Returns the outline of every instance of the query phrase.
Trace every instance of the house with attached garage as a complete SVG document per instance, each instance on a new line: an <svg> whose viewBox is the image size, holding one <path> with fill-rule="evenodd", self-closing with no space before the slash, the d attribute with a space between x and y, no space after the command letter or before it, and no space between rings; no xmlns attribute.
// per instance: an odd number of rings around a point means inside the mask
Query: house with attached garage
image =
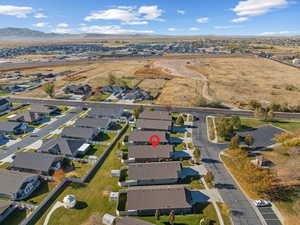
<svg viewBox="0 0 300 225"><path fill-rule="evenodd" d="M109 128L111 123L111 119L107 118L80 118L75 122L75 126L77 127L90 128L97 129L99 131L105 131Z"/></svg>
<svg viewBox="0 0 300 225"><path fill-rule="evenodd" d="M124 108L117 106L104 106L100 107L93 107L88 113L88 117L93 118L107 118L120 120L120 119L124 120L127 119L123 116L124 110Z"/></svg>
<svg viewBox="0 0 300 225"><path fill-rule="evenodd" d="M164 144L169 144L169 136L167 132L159 131L144 131L138 130L140 131L134 131L129 134L128 139L128 143L131 144L141 145L150 144L150 138L155 135L156 136L158 136L160 140L159 144L166 145Z"/></svg>
<svg viewBox="0 0 300 225"><path fill-rule="evenodd" d="M140 130L151 131L163 131L167 132L172 130L172 121L166 120L158 120L142 119L138 119L136 122L136 128Z"/></svg>
<svg viewBox="0 0 300 225"><path fill-rule="evenodd" d="M33 104L29 110L31 112L33 112L38 114L42 116L48 116L55 115L59 113L60 113L59 107L58 109L56 106L43 105L37 104Z"/></svg>
<svg viewBox="0 0 300 225"><path fill-rule="evenodd" d="M0 224L16 209L14 206L13 202L4 200L0 200Z"/></svg>
<svg viewBox="0 0 300 225"><path fill-rule="evenodd" d="M39 176L35 174L27 173L17 171L7 170L2 169L1 171L0 169L0 179L1 183L0 188L0 197L3 198L8 198L12 200L22 200L26 198L32 194L39 186L41 182L40 181Z"/></svg>
<svg viewBox="0 0 300 225"><path fill-rule="evenodd" d="M125 186L151 185L174 184L178 182L181 176L182 172L182 167L180 162L174 162L162 162L144 163L140 163L134 164L136 163L129 164L126 168L128 177L126 181L120 183L120 185Z"/></svg>
<svg viewBox="0 0 300 225"><path fill-rule="evenodd" d="M155 111L157 110L151 111L145 110L139 115L139 119L154 120L159 120L172 121L172 117L169 112L165 111Z"/></svg>
<svg viewBox="0 0 300 225"><path fill-rule="evenodd" d="M83 140L87 142L93 141L93 140L99 133L100 132L96 129L92 128L74 127L65 127L60 135L64 138L80 140Z"/></svg>
<svg viewBox="0 0 300 225"><path fill-rule="evenodd" d="M45 139L42 144L38 151L43 153L47 153L57 155L61 155L71 157L79 157L85 155L86 153L90 148L90 144L86 143L86 141L84 140L79 140L60 138L52 138L50 139Z"/></svg>
<svg viewBox="0 0 300 225"><path fill-rule="evenodd" d="M30 124L36 124L40 121L46 117L41 114L40 114L33 112L27 111L23 111L25 112L21 112L14 116L9 118L8 120L14 122L20 122Z"/></svg>
<svg viewBox="0 0 300 225"><path fill-rule="evenodd" d="M130 187L126 190L120 190L120 196L124 195L128 196L125 204L126 206L126 211L121 211L119 206L117 211L117 215L143 216L154 216L157 210L159 210L161 215L169 215L171 211L174 211L176 215L189 214L193 213L193 201L191 191L190 189L183 185L166 185L160 186L148 186Z"/></svg>
<svg viewBox="0 0 300 225"><path fill-rule="evenodd" d="M10 122L0 121L0 135L7 135L18 134L22 134L26 132L28 128L28 127L25 123L15 122Z"/></svg>
<svg viewBox="0 0 300 225"><path fill-rule="evenodd" d="M62 156L55 155L43 153L31 152L21 152L15 156L14 160L11 166L11 169L14 170L22 172L33 173L43 175L50 175L55 171L61 168L62 164L63 158Z"/></svg>
<svg viewBox="0 0 300 225"><path fill-rule="evenodd" d="M159 145L154 148L150 145L129 145L128 148L128 163L139 163L152 162L156 162L172 160L174 153L173 146L171 145Z"/></svg>

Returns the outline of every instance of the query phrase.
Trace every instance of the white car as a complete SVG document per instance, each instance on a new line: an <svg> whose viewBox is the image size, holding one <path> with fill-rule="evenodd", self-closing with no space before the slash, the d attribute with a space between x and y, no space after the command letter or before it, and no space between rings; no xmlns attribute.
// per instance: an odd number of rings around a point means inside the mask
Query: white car
<svg viewBox="0 0 300 225"><path fill-rule="evenodd" d="M258 207L262 207L271 206L271 202L270 201L262 200L255 200L254 202L257 208Z"/></svg>

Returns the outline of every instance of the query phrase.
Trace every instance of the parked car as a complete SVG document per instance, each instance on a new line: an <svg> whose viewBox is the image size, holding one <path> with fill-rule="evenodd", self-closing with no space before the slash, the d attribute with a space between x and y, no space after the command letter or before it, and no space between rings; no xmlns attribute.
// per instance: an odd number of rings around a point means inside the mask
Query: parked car
<svg viewBox="0 0 300 225"><path fill-rule="evenodd" d="M271 202L270 201L262 200L255 200L254 202L257 208L258 207L262 207L271 206Z"/></svg>

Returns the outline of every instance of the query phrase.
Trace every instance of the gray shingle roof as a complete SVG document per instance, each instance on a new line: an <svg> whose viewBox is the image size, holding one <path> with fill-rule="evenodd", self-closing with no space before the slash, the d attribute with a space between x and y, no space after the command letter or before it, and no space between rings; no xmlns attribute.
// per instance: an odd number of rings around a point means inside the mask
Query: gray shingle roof
<svg viewBox="0 0 300 225"><path fill-rule="evenodd" d="M10 102L5 98L0 98L0 105L4 105Z"/></svg>
<svg viewBox="0 0 300 225"><path fill-rule="evenodd" d="M76 121L75 126L82 127L87 127L100 129L102 128L106 128L108 127L111 120L107 118L80 118Z"/></svg>
<svg viewBox="0 0 300 225"><path fill-rule="evenodd" d="M167 137L166 138L167 133L162 131L135 131L131 133L130 133L129 137L129 141L132 142L149 142L150 138L150 137L154 135L159 137L160 138L160 142L164 143L168 142Z"/></svg>
<svg viewBox="0 0 300 225"><path fill-rule="evenodd" d="M128 154L129 158L137 158L135 159L142 158L150 158L154 159L159 158L171 158L171 157L173 150L173 146L171 145L159 145L154 148L150 145L129 145L128 148Z"/></svg>
<svg viewBox="0 0 300 225"><path fill-rule="evenodd" d="M57 110L58 108L55 106L50 106L37 104L33 104L29 110L29 111L39 113L43 113L50 114Z"/></svg>
<svg viewBox="0 0 300 225"><path fill-rule="evenodd" d="M128 179L131 180L143 180L162 179L177 179L180 177L181 167L181 163L179 162L155 162L153 163L145 163L129 164L128 167Z"/></svg>
<svg viewBox="0 0 300 225"><path fill-rule="evenodd" d="M32 152L22 152L18 154L17 154L13 162L12 167L12 168L21 169L27 169L45 172L48 172L52 164L56 161L57 157L57 156L49 154Z"/></svg>
<svg viewBox="0 0 300 225"><path fill-rule="evenodd" d="M10 120L15 121L19 121L26 122L30 123L38 120L41 119L41 118L38 113L27 111L23 112L18 113L15 117L10 118Z"/></svg>
<svg viewBox="0 0 300 225"><path fill-rule="evenodd" d="M96 129L91 128L73 127L65 127L62 132L62 137L78 138L88 140L93 138L93 137L96 133L97 132Z"/></svg>
<svg viewBox="0 0 300 225"><path fill-rule="evenodd" d="M149 210L164 209L185 208L190 208L192 207L190 203L191 201L191 195L189 190L183 185L166 185L162 186L156 186L134 187L130 187L127 191L127 210Z"/></svg>
<svg viewBox="0 0 300 225"><path fill-rule="evenodd" d="M18 122L12 122L0 121L0 131L7 131L12 132L16 129L22 124Z"/></svg>
<svg viewBox="0 0 300 225"><path fill-rule="evenodd" d="M0 193L10 195L17 192L20 187L20 186L25 179L29 177L36 176L38 176L37 175L29 173L26 173L15 171L1 169L0 172L0 179L1 183L0 188Z"/></svg>
<svg viewBox="0 0 300 225"><path fill-rule="evenodd" d="M104 107L96 107L92 108L90 112L88 113L89 117L109 117L107 118L116 117L120 117L122 114L124 109L120 107L102 106Z"/></svg>
<svg viewBox="0 0 300 225"><path fill-rule="evenodd" d="M154 225L154 224L144 221L136 219L132 217L126 217L122 218L117 218L116 220L116 224L114 225Z"/></svg>
<svg viewBox="0 0 300 225"><path fill-rule="evenodd" d="M170 112L162 111L150 111L146 110L142 112L139 116L140 119L146 119L159 120L163 120L172 121L172 116L168 113Z"/></svg>
<svg viewBox="0 0 300 225"><path fill-rule="evenodd" d="M167 120L158 120L142 119L138 119L136 123L136 127L142 129L160 130L164 130L167 131L171 128L172 122L173 121Z"/></svg>
<svg viewBox="0 0 300 225"><path fill-rule="evenodd" d="M46 152L50 153L52 148L53 149L58 150L58 152L59 152L63 155L73 156L76 155L77 151L85 142L84 140L77 140L61 138L51 138L51 139L44 140L42 145L39 150L40 151L42 152Z"/></svg>

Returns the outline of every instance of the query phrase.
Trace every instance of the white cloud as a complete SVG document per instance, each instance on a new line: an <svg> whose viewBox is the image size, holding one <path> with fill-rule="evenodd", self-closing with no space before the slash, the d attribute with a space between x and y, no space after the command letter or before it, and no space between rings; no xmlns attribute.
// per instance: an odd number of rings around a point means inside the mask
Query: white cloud
<svg viewBox="0 0 300 225"><path fill-rule="evenodd" d="M191 26L190 31L199 31L201 29L197 27L192 27Z"/></svg>
<svg viewBox="0 0 300 225"><path fill-rule="evenodd" d="M246 0L244 1L239 1L239 2L232 10L239 16L255 16L264 14L269 12L273 9L280 8L287 6L289 4L287 0Z"/></svg>
<svg viewBox="0 0 300 225"><path fill-rule="evenodd" d="M168 28L169 33L170 32L174 32L178 30L175 28Z"/></svg>
<svg viewBox="0 0 300 225"><path fill-rule="evenodd" d="M80 28L80 29L82 32L91 33L95 33L113 35L118 35L135 34L151 34L155 32L151 30L140 30L128 29L124 29L120 26L118 25L100 26L95 25L93 26L85 26Z"/></svg>
<svg viewBox="0 0 300 225"><path fill-rule="evenodd" d="M61 23L56 25L58 26L56 27L65 28L69 27L69 24L65 23Z"/></svg>
<svg viewBox="0 0 300 225"><path fill-rule="evenodd" d="M153 5L151 6L141 6L138 11L140 15L141 13L142 15L142 17L147 20L163 20L159 18L162 14L163 12L163 10L159 8L158 7L157 5Z"/></svg>
<svg viewBox="0 0 300 225"><path fill-rule="evenodd" d="M240 18L236 18L232 20L231 21L231 22L238 23L244 22L249 20L248 17L238 17Z"/></svg>
<svg viewBox="0 0 300 225"><path fill-rule="evenodd" d="M39 19L43 18L47 18L47 16L42 13L36 13L34 16L34 17Z"/></svg>
<svg viewBox="0 0 300 225"><path fill-rule="evenodd" d="M185 11L183 10L177 10L177 14L184 15L185 15Z"/></svg>
<svg viewBox="0 0 300 225"><path fill-rule="evenodd" d="M39 28L40 28L44 27L48 25L48 23L40 22L32 25Z"/></svg>
<svg viewBox="0 0 300 225"><path fill-rule="evenodd" d="M73 29L61 28L55 28L57 29L53 29L52 32L55 33L65 34L68 33L74 33L74 30Z"/></svg>
<svg viewBox="0 0 300 225"><path fill-rule="evenodd" d="M147 21L153 20L160 21L164 21L160 18L161 14L162 16L163 10L159 8L155 5L152 6L141 6L138 10L134 7L128 6L121 6L111 9L106 10L98 11L92 13L84 19L85 21L100 20L118 20L122 22L122 24L131 25L144 25L149 23Z"/></svg>
<svg viewBox="0 0 300 225"><path fill-rule="evenodd" d="M18 18L26 18L28 15L29 14L33 12L33 8L31 7L20 6L4 5L0 5L0 15L3 15L14 16Z"/></svg>
<svg viewBox="0 0 300 225"><path fill-rule="evenodd" d="M208 23L209 19L208 17L204 17L202 18L198 18L197 21L199 23Z"/></svg>
<svg viewBox="0 0 300 225"><path fill-rule="evenodd" d="M241 28L241 26L215 26L214 29L228 29Z"/></svg>

